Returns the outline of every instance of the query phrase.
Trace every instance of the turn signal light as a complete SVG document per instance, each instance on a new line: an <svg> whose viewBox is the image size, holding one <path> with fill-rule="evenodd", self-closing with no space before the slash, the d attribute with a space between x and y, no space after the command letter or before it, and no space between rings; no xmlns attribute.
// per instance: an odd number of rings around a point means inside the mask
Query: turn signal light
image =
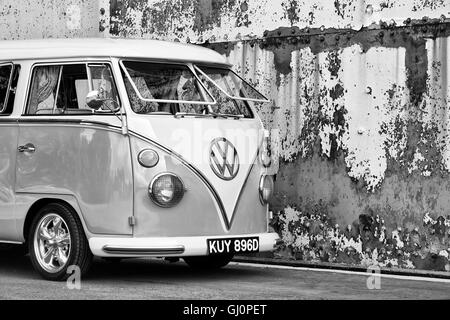
<svg viewBox="0 0 450 320"><path fill-rule="evenodd" d="M263 175L260 180L259 191L261 203L264 205L268 203L269 200L273 193L274 187L274 183L273 176L265 175Z"/></svg>
<svg viewBox="0 0 450 320"><path fill-rule="evenodd" d="M159 157L156 151L155 151L151 149L144 149L139 153L138 158L138 162L143 166L149 168L156 166L159 161Z"/></svg>

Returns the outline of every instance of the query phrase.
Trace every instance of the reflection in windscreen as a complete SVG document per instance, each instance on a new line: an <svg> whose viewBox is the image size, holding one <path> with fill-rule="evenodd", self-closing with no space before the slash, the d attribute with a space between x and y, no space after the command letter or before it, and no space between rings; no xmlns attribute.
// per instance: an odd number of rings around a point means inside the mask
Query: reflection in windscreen
<svg viewBox="0 0 450 320"><path fill-rule="evenodd" d="M165 112L175 114L176 112L201 113L205 107L204 105L196 105L188 102L204 102L205 100L198 89L195 77L186 65L179 65L163 64L143 62L132 62L128 61L123 63L127 70L137 90L144 100L139 98L128 78L124 76L126 86L133 110L138 113ZM207 102L213 102L206 94Z"/></svg>
<svg viewBox="0 0 450 320"><path fill-rule="evenodd" d="M248 105L246 101L240 100L235 100L230 98L226 95L215 85L210 81L203 75L200 72L198 75L200 79L203 83L206 88L216 100L218 104L211 106L213 112L225 115L241 115L248 118L252 118L252 114Z"/></svg>
<svg viewBox="0 0 450 320"><path fill-rule="evenodd" d="M198 67L203 72L212 80L224 91L231 97L247 99L253 99L257 100L266 101L267 99L260 93L236 74L232 70L219 68L205 67Z"/></svg>

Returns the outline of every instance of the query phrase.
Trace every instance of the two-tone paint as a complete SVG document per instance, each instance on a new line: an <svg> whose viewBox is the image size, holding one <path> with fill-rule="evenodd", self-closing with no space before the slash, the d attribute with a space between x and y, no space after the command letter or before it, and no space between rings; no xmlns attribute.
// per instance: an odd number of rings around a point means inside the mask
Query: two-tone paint
<svg viewBox="0 0 450 320"><path fill-rule="evenodd" d="M149 61L184 63L188 65L199 63L230 67L220 55L210 50L193 46L155 41L148 41L84 39L80 40L60 40L3 42L0 52L0 61L22 66L12 114L0 116L0 220L0 242L24 243L33 215L48 202L59 201L71 206L77 213L82 223L93 254L99 256L195 256L207 254L206 238L258 236L260 240L260 251L273 250L279 234L268 232L268 207L260 202L258 186L261 176L266 170L257 159L263 136L263 127L258 117L249 119L188 117L178 117L167 115L142 115L134 113L130 105L120 69L121 59L145 59ZM26 106L33 68L37 65L103 62L111 64L121 103L121 115L107 114L77 115L26 115ZM239 154L251 160L241 162L239 172L233 180L225 181L215 175L209 163L198 159L207 159L210 142L216 137L223 137L231 141ZM150 200L148 188L152 179L163 172L171 172L180 177L186 188L185 196L176 207L162 209ZM157 151L159 158L158 164L150 169L139 164L138 157L140 151L148 148ZM194 140L194 152L189 152L180 140L180 133L191 133L194 138L203 137L205 132L213 132L213 137ZM20 152L17 148L29 145L34 146L34 152ZM248 133L244 140L241 133Z"/></svg>

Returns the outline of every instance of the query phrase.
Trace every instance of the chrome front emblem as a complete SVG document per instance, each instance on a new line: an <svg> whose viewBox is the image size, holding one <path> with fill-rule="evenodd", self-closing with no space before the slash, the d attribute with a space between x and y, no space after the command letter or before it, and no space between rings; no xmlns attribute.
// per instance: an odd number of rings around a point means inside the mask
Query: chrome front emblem
<svg viewBox="0 0 450 320"><path fill-rule="evenodd" d="M237 152L235 148L231 142L224 138L216 138L211 142L210 151L210 164L211 168L216 175L220 178L224 180L232 180L237 174L239 170L239 158Z"/></svg>

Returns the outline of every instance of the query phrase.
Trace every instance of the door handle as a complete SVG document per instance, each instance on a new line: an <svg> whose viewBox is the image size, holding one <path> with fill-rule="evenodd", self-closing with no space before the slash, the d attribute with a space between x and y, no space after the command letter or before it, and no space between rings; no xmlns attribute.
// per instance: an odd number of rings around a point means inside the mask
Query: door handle
<svg viewBox="0 0 450 320"><path fill-rule="evenodd" d="M18 151L21 152L28 152L32 153L35 152L36 149L34 145L30 143L29 143L25 145L23 145L18 147Z"/></svg>

